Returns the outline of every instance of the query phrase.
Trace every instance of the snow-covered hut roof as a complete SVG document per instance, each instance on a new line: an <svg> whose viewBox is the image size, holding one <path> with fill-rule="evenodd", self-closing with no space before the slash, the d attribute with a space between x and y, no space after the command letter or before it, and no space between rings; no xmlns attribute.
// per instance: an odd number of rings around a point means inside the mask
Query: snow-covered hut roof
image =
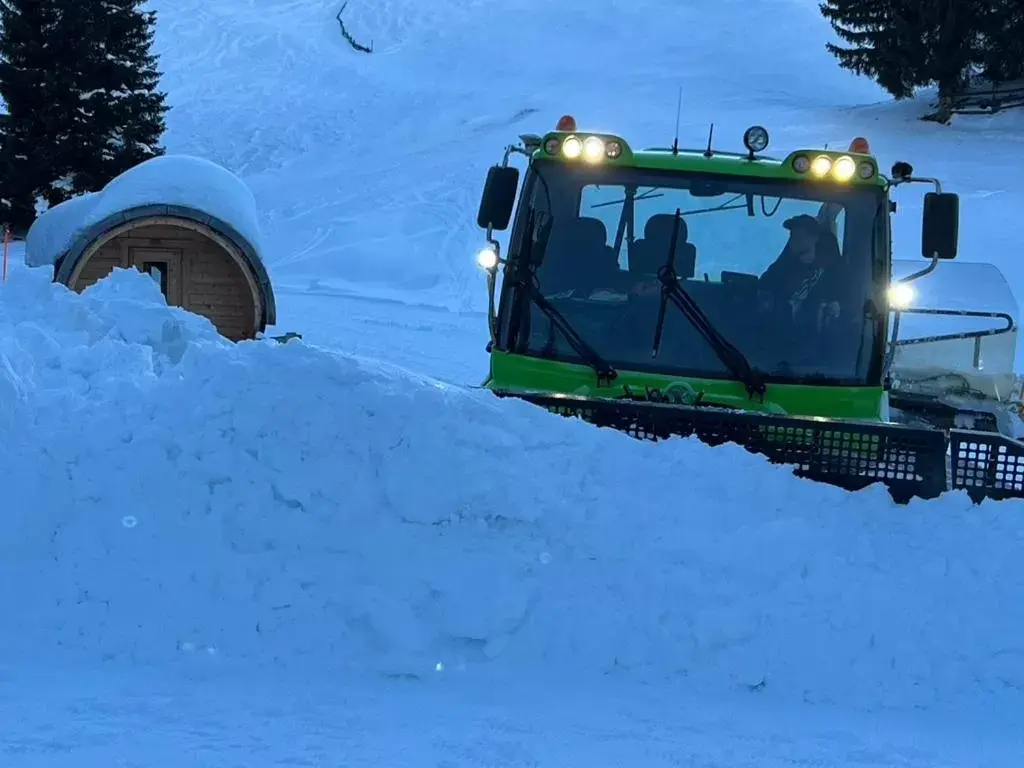
<svg viewBox="0 0 1024 768"><path fill-rule="evenodd" d="M262 256L262 241L254 195L241 179L223 167L204 159L186 155L164 155L143 162L110 181L101 191L76 197L47 210L36 219L26 237L25 263L31 267L54 266L54 281L67 282L81 256L87 252L91 243L113 228L138 220L156 217L174 217L201 223L228 240L241 252L267 299L264 322L270 326L277 321L272 289Z"/></svg>

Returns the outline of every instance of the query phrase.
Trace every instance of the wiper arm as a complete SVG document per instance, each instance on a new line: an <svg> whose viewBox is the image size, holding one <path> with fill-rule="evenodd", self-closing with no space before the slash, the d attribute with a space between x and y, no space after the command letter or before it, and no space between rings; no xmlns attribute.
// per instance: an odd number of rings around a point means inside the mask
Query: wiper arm
<svg viewBox="0 0 1024 768"><path fill-rule="evenodd" d="M562 334L572 348L597 374L599 384L603 382L610 382L618 376L618 372L585 341L571 325L561 312L541 293L531 279L524 287L532 303L546 315L552 323Z"/></svg>
<svg viewBox="0 0 1024 768"><path fill-rule="evenodd" d="M725 338L713 325L707 315L680 285L675 264L681 218L681 210L676 209L667 263L658 270L658 278L662 286L659 310L652 348L652 357L657 357L661 345L667 306L670 299L707 342L721 362L738 379L745 385L747 393L751 398L758 396L763 401L766 390L764 379L760 372L753 368L742 352Z"/></svg>
<svg viewBox="0 0 1024 768"><path fill-rule="evenodd" d="M514 283L525 292L533 305L537 306L560 332L579 357L596 372L599 386L602 382L609 382L617 378L618 372L580 336L560 311L542 294L536 284L533 260L535 213L531 211L526 223L526 243L518 261L519 265L511 277ZM541 236L543 240L546 246L547 237Z"/></svg>

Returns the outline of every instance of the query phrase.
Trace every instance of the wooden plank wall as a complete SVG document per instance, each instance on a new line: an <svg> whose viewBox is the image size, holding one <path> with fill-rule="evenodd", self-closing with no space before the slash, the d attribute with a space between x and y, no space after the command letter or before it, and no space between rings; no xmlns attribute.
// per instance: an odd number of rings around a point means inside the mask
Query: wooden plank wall
<svg viewBox="0 0 1024 768"><path fill-rule="evenodd" d="M155 249L180 254L181 306L210 319L222 335L235 341L255 337L255 303L247 281L229 254L213 241L198 232L171 225L151 224L130 230L106 243L84 265L74 289L79 291L105 277L116 266L142 266L133 262L133 249L145 249L150 260Z"/></svg>

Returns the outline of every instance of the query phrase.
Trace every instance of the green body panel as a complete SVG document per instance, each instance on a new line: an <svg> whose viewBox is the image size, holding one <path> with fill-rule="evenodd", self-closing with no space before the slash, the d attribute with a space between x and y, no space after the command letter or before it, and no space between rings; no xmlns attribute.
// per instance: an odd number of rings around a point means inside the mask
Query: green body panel
<svg viewBox="0 0 1024 768"><path fill-rule="evenodd" d="M624 386L639 394L648 388L666 391L671 385L702 393L705 404L716 403L752 412L880 422L885 394L881 387L851 387L769 384L764 403L757 399L751 399L740 382L732 380L689 378L621 370L614 382L598 386L594 371L587 366L507 353L495 350L490 355L490 375L483 385L493 391L511 394L558 394L602 398L616 398L624 395Z"/></svg>
<svg viewBox="0 0 1024 768"><path fill-rule="evenodd" d="M865 181L858 178L845 182L832 181L828 179L821 180L794 171L790 157L783 161L768 159L751 160L733 155L718 155L708 158L701 154L681 152L677 155L662 151L644 151L635 153L633 166L638 168L762 178L769 180L791 180L806 183L828 183L845 186L885 186L886 181L876 174L872 179ZM798 153L814 157L824 154L834 160L845 155L858 160L871 160L869 158L847 153L830 152Z"/></svg>
<svg viewBox="0 0 1024 768"><path fill-rule="evenodd" d="M810 149L794 151L783 160L758 156L753 161L747 157L726 153L712 154L709 158L703 151L680 149L677 154L669 150L650 150L634 151L619 137L601 133L579 132L573 134L553 132L546 135L544 140L569 136L596 136L621 143L624 149L621 156L602 160L599 165L615 167L631 167L646 169L760 178L771 180L789 180L812 184L835 184L841 186L864 186L887 187L889 180L879 173L874 156L834 150ZM857 162L870 162L875 168L875 174L869 179L854 178L847 181L836 181L829 178L820 179L794 170L792 160L801 155L812 158L823 155L835 160L844 156L852 158ZM579 165L581 161L547 153L542 147L534 152L532 159L559 162L569 165Z"/></svg>

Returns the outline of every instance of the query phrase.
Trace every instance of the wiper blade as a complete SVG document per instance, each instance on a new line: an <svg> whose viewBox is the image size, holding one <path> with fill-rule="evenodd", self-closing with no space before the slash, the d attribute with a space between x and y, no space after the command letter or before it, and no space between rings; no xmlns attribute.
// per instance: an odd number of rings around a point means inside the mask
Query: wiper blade
<svg viewBox="0 0 1024 768"><path fill-rule="evenodd" d="M681 218L681 210L676 208L673 232L670 241L670 248L666 264L658 270L658 278L662 286L659 310L652 348L652 357L657 357L660 350L667 307L670 300L685 316L710 346L719 359L737 379L743 383L750 398L757 396L763 401L766 387L762 374L753 367L743 353L726 339L713 325L707 315L680 285L675 264Z"/></svg>
<svg viewBox="0 0 1024 768"><path fill-rule="evenodd" d="M560 311L543 295L537 286L533 258L534 239L533 232L536 219L535 213L531 211L526 223L526 242L518 262L519 266L510 277L527 295L531 302L546 315L554 327L558 329L578 356L596 372L599 386L602 382L609 382L617 378L618 372L580 336ZM546 243L546 237L538 237Z"/></svg>

